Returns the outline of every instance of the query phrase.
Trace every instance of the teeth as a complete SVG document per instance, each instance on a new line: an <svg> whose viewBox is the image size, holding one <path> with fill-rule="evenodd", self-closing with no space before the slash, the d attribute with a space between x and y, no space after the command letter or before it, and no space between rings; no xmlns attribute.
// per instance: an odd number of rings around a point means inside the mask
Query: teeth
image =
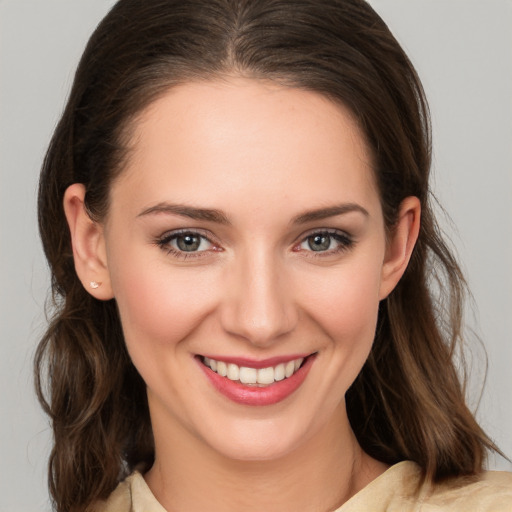
<svg viewBox="0 0 512 512"><path fill-rule="evenodd" d="M219 361L209 358L203 357L204 364L220 375L234 381L239 381L243 384L265 386L292 376L300 367L304 360L304 358L289 361L286 363L280 363L274 367L270 367L259 369L248 367L240 367L236 364Z"/></svg>
<svg viewBox="0 0 512 512"><path fill-rule="evenodd" d="M285 377L285 366L284 364L280 364L276 366L274 372L274 378L276 381L280 381L284 379Z"/></svg>
<svg viewBox="0 0 512 512"><path fill-rule="evenodd" d="M295 369L295 365L294 361L288 361L290 362L286 363L285 370L285 377L288 378L294 373Z"/></svg>
<svg viewBox="0 0 512 512"><path fill-rule="evenodd" d="M237 365L233 364L228 364L227 367L227 375L228 379L235 381L239 380L240 369Z"/></svg>
<svg viewBox="0 0 512 512"><path fill-rule="evenodd" d="M257 372L257 380L258 384L264 384L268 385L273 383L275 378L275 372L274 368L270 367L268 368L258 369ZM241 382L243 382L242 380L241 378Z"/></svg>
<svg viewBox="0 0 512 512"><path fill-rule="evenodd" d="M224 377L227 376L227 364L221 361L217 361L217 368L216 372L220 375Z"/></svg>
<svg viewBox="0 0 512 512"><path fill-rule="evenodd" d="M240 367L239 374L239 379L241 383L246 384L255 384L257 381L257 370L253 368L244 367Z"/></svg>

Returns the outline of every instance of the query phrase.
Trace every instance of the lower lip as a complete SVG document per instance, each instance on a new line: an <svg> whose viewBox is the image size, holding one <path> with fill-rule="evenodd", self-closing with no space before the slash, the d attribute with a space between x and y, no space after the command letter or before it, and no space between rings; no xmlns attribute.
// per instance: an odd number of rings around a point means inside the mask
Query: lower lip
<svg viewBox="0 0 512 512"><path fill-rule="evenodd" d="M219 392L234 402L245 405L256 406L263 406L275 404L285 399L298 389L305 379L316 357L312 355L307 358L302 366L290 377L265 387L249 386L244 385L237 381L233 381L216 373L206 366L198 359L198 363L208 379Z"/></svg>

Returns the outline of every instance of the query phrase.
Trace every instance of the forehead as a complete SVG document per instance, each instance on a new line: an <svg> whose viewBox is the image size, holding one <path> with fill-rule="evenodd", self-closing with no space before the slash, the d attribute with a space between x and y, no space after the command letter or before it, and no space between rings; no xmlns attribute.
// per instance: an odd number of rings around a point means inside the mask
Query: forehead
<svg viewBox="0 0 512 512"><path fill-rule="evenodd" d="M314 92L281 86L264 80L234 79L189 83L172 88L143 111L132 127L130 154L127 164L113 190L123 188L136 194L137 202L167 201L171 195L173 200L210 203L233 196L259 196L262 201L282 201L284 196L293 197L299 202L337 202L356 199L342 196L356 193L359 201L373 199L376 193L370 155L358 123L347 109Z"/></svg>

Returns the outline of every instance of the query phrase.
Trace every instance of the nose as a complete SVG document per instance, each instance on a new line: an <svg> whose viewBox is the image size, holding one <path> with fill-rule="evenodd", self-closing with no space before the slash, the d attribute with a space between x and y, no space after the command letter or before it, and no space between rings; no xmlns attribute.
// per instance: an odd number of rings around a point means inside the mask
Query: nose
<svg viewBox="0 0 512 512"><path fill-rule="evenodd" d="M294 301L292 284L289 279L283 262L268 252L263 250L258 252L253 252L239 259L229 271L229 275L226 280L226 289L221 310L221 320L223 329L230 334L244 339L255 346L263 348L272 344L295 329L299 315L297 307Z"/></svg>

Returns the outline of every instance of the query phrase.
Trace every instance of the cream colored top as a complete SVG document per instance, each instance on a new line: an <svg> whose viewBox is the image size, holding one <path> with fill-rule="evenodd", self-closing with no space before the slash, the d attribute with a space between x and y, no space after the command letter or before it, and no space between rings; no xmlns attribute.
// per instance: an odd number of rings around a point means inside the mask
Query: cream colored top
<svg viewBox="0 0 512 512"><path fill-rule="evenodd" d="M394 465L333 512L508 512L512 512L512 473L504 472L486 472L478 479L469 481L465 478L461 478L449 484L436 485L430 490L425 486L417 493L420 471L415 463L407 461ZM141 474L136 471L118 486L106 502L99 503L93 512L166 512L153 495Z"/></svg>

